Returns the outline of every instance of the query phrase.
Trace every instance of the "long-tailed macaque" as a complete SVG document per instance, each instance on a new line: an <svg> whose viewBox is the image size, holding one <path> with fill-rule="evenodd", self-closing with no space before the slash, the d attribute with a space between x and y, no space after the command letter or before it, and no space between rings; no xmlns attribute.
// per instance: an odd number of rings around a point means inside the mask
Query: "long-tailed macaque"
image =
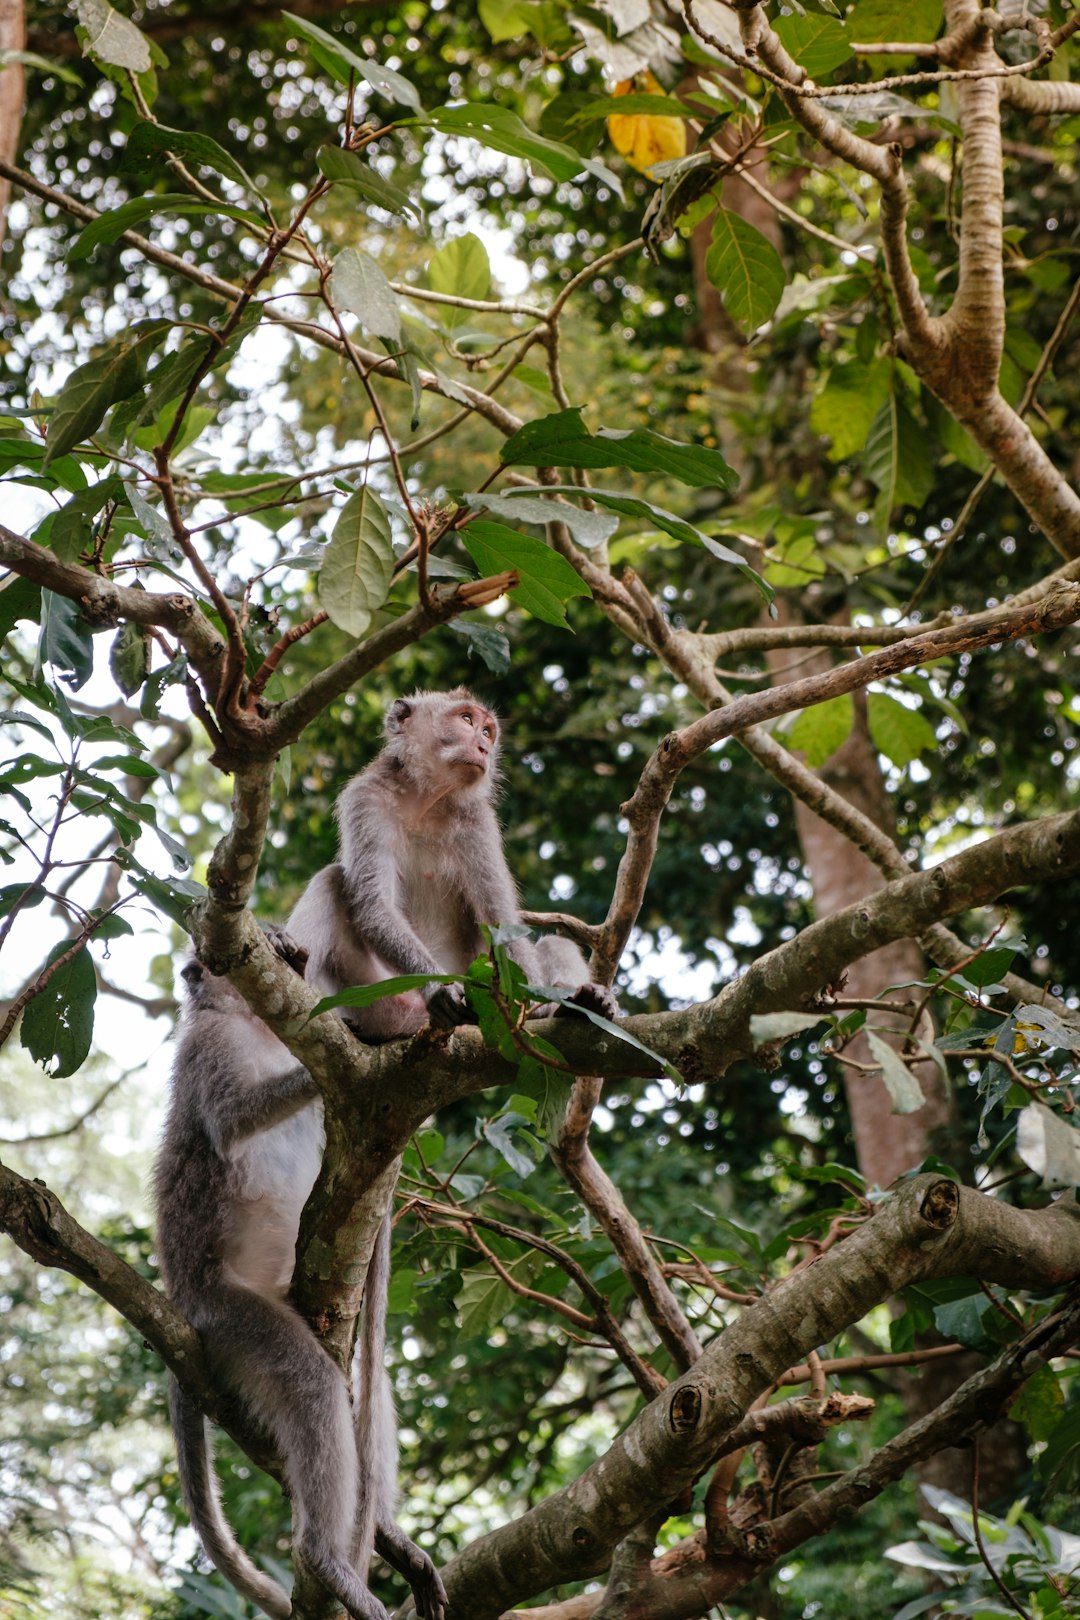
<svg viewBox="0 0 1080 1620"><path fill-rule="evenodd" d="M518 896L504 854L494 806L500 729L493 713L462 687L446 693L420 692L393 702L386 715L386 745L376 758L346 785L337 802L340 843L339 861L316 874L293 911L288 930L309 952L307 979L325 994L406 974L463 972L484 948L479 924L508 924L520 921ZM470 1020L462 987L435 984L342 1013L352 1029L365 1040L384 1040L413 1033L427 1022L447 1028ZM532 983L576 990L575 1000L609 1017L617 1008L610 990L590 982L587 965L577 945L555 935L515 941L509 949Z"/></svg>
<svg viewBox="0 0 1080 1620"><path fill-rule="evenodd" d="M312 1078L229 983L193 959L182 969L186 996L164 1140L154 1168L158 1256L169 1296L199 1332L209 1366L241 1400L278 1449L292 1495L299 1555L356 1620L387 1620L386 1612L365 1585L372 1543L411 1582L418 1611L427 1620L443 1620L445 1595L434 1565L393 1523L397 1460L396 1428L384 1356L389 1254L389 1213L377 1239L365 1287L362 1335L354 1368L355 1412L344 1375L288 1300L301 1212L320 1168L323 1146L322 1104ZM185 1503L209 1558L240 1592L277 1620L288 1620L290 1597L243 1552L224 1516L203 1411L172 1377L169 1399Z"/></svg>

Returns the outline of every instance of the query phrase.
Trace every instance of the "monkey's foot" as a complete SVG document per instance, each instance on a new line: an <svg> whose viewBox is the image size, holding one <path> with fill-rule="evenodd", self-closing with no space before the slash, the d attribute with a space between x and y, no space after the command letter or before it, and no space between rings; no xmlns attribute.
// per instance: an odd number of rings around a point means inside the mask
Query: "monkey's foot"
<svg viewBox="0 0 1080 1620"><path fill-rule="evenodd" d="M447 1596L441 1578L430 1557L419 1548L394 1522L378 1525L375 1536L375 1544L380 1556L408 1581L412 1589L416 1610L421 1620L446 1620Z"/></svg>
<svg viewBox="0 0 1080 1620"><path fill-rule="evenodd" d="M556 1017L574 1016L576 1007L585 1008L609 1020L618 1018L620 1010L616 997L609 987L589 982L578 987L571 998L571 1004L559 1004L554 1012Z"/></svg>
<svg viewBox="0 0 1080 1620"><path fill-rule="evenodd" d="M432 1027L438 1029L449 1029L465 1024L474 1024L478 1021L466 1002L463 988L460 984L439 985L427 1000L427 1016Z"/></svg>

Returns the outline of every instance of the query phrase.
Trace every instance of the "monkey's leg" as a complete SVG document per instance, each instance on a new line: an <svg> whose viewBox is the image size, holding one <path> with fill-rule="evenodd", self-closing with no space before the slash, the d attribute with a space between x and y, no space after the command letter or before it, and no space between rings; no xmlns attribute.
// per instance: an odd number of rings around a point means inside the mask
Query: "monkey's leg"
<svg viewBox="0 0 1080 1620"><path fill-rule="evenodd" d="M199 1322L209 1356L272 1436L283 1457L296 1515L297 1551L305 1563L355 1620L389 1620L385 1610L353 1571L351 1547L358 1497L358 1465L351 1409L345 1378L306 1325L288 1306L264 1298L245 1288L225 1285L217 1309Z"/></svg>
<svg viewBox="0 0 1080 1620"><path fill-rule="evenodd" d="M408 1537L394 1521L384 1521L376 1525L375 1546L381 1557L409 1582L413 1592L416 1610L422 1620L445 1620L447 1597L440 1575L429 1556Z"/></svg>

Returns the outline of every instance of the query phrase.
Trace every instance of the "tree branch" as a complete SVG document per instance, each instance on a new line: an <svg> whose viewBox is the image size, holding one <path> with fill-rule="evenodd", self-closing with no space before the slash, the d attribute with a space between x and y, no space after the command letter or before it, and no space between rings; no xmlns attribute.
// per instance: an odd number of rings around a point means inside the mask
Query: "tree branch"
<svg viewBox="0 0 1080 1620"><path fill-rule="evenodd" d="M706 1349L699 1362L650 1405L578 1479L515 1521L470 1545L442 1571L452 1606L474 1620L489 1620L558 1582L586 1578L607 1567L613 1548L655 1509L658 1481L669 1501L709 1466L759 1394L810 1349L829 1341L892 1291L926 1278L973 1274L1011 1286L1056 1286L1080 1269L1080 1216L1057 1205L1043 1211L1018 1211L950 1182L925 1176L904 1184L874 1217L808 1269L793 1275L745 1312ZM1080 1322L1075 1311L1006 1352L1000 1383L1013 1387L1075 1338ZM827 1491L780 1520L786 1548L814 1533L812 1522L792 1540L802 1515L810 1516ZM883 1485L910 1465L902 1438L881 1470ZM985 1415L989 1380L970 1401ZM762 1562L748 1559L728 1591ZM704 1613L715 1599L678 1614ZM860 1500L855 1486L849 1506Z"/></svg>

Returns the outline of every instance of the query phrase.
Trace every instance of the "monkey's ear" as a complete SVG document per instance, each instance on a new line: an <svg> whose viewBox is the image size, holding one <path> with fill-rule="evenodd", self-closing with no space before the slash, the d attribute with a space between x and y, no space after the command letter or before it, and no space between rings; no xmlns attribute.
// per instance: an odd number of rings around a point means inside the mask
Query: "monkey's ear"
<svg viewBox="0 0 1080 1620"><path fill-rule="evenodd" d="M388 710L386 718L386 731L390 734L398 734L403 730L405 721L412 715L414 706L408 699L397 699Z"/></svg>
<svg viewBox="0 0 1080 1620"><path fill-rule="evenodd" d="M181 977L189 986L193 986L202 980L205 970L202 963L192 957L181 970Z"/></svg>

